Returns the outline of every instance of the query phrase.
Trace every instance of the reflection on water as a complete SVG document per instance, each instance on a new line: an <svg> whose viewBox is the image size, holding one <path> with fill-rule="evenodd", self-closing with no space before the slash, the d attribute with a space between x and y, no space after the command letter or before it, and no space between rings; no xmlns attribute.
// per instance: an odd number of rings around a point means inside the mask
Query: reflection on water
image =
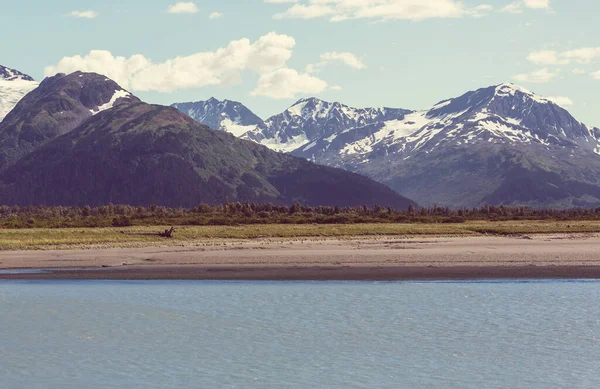
<svg viewBox="0 0 600 389"><path fill-rule="evenodd" d="M600 388L600 376L597 372L600 359L600 283L593 281L384 283L336 282L325 283L309 282L65 282L38 281L32 282L0 282L0 388L11 388L371 388Z"/></svg>
<svg viewBox="0 0 600 389"><path fill-rule="evenodd" d="M6 275L27 274L42 274L47 273L50 271L39 269L0 269L0 275Z"/></svg>

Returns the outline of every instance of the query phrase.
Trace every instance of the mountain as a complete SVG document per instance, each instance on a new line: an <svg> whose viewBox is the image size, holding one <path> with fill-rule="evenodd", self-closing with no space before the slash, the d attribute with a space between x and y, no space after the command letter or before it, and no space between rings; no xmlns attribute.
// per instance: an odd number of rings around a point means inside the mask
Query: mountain
<svg viewBox="0 0 600 389"><path fill-rule="evenodd" d="M218 203L250 200L287 204L298 202L314 205L356 206L377 204L401 208L408 207L411 201L397 194L384 185L362 176L342 170L317 165L304 159L276 152L250 141L240 139L223 131L216 131L198 123L174 108L145 104L128 94L126 103L113 97L125 94L106 79L87 92L88 82L98 81L97 75L82 73L43 81L40 87L45 92L38 95L53 96L52 100L26 97L31 101L43 100L44 104L20 104L15 110L23 118L35 117L43 111L43 117L52 117L48 107L71 105L70 113L80 112L80 104L94 112L85 118L75 115L79 124L69 131L73 121L57 122L56 135L9 166L0 175L0 204L35 205L95 205L113 203L138 205L195 206L201 202ZM73 98L68 87L78 79L84 84L78 87L82 92ZM109 102L115 103L110 109L104 102L110 95ZM70 95L70 100L63 100L65 95ZM105 90L104 85L113 85Z"/></svg>
<svg viewBox="0 0 600 389"><path fill-rule="evenodd" d="M46 142L75 128L91 117L116 105L140 101L111 80L98 74L77 72L69 75L60 74L46 79L40 83L38 87L24 96L9 113L0 124L0 171Z"/></svg>
<svg viewBox="0 0 600 389"><path fill-rule="evenodd" d="M343 131L389 120L401 119L411 111L401 109L383 108L371 108L363 109L353 108L336 102L332 103L313 98L301 99L283 113L274 116L264 121L246 107L240 103L227 100L222 101L211 99L194 103L178 103L173 106L197 121L212 128L223 130L242 138L254 141L277 151L288 152L322 137L328 137Z"/></svg>
<svg viewBox="0 0 600 389"><path fill-rule="evenodd" d="M8 68L4 66L0 65L0 80L13 81L17 80L28 81L33 81L35 80L31 77L14 69Z"/></svg>
<svg viewBox="0 0 600 389"><path fill-rule="evenodd" d="M295 150L293 154L367 175L391 187L404 195L419 199L422 204L437 204L449 206L477 206L487 203L496 204L563 207L600 205L600 130L586 126L571 116L568 112L551 101L513 84L503 84L469 92L457 98L441 101L429 110L412 112L402 120L386 122L377 126L352 130L327 139L320 139L303 148Z"/></svg>
<svg viewBox="0 0 600 389"><path fill-rule="evenodd" d="M291 151L311 143L318 139L328 139L345 131L379 123L384 121L401 119L410 111L401 109L387 108L369 108L363 109L353 108L337 102L330 103L316 98L307 98L298 101L284 112L266 120L264 130L247 134L247 138L281 151Z"/></svg>
<svg viewBox="0 0 600 389"><path fill-rule="evenodd" d="M4 118L16 105L25 95L34 89L39 85L33 78L16 70L0 65L0 123Z"/></svg>
<svg viewBox="0 0 600 389"><path fill-rule="evenodd" d="M236 136L241 137L250 131L254 131L260 126L264 126L263 120L256 115L246 107L238 102L228 100L220 101L214 98L208 100L189 103L178 103L171 105L193 119L213 129L226 131Z"/></svg>
<svg viewBox="0 0 600 389"><path fill-rule="evenodd" d="M489 204L524 205L542 207L600 206L600 130L583 124L554 102L516 85L507 83L471 91L459 97L444 100L427 110L418 111L384 108L354 109L339 103L329 103L313 98L300 100L286 111L267 120L255 130L245 133L243 137L281 151L322 164L363 174L385 184L405 196L418 199L421 204L467 207Z"/></svg>

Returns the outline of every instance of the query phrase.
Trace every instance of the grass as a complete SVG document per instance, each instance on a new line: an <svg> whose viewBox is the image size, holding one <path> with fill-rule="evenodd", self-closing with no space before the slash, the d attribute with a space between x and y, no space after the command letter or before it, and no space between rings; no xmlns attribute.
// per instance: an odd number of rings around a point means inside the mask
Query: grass
<svg viewBox="0 0 600 389"><path fill-rule="evenodd" d="M122 234L121 230L130 233L157 232L167 227L86 228L43 229L0 229L0 250L35 250L133 247L223 244L230 241L265 238L296 239L315 238L339 238L389 236L462 236L497 235L548 234L557 233L587 233L600 232L600 221L588 221L567 222L559 221L525 221L483 222L479 221L455 224L331 224L324 225L306 224L295 225L279 224L233 226L188 226L178 227L172 239L166 239L155 236Z"/></svg>
<svg viewBox="0 0 600 389"><path fill-rule="evenodd" d="M227 244L232 241L262 238L298 239L311 238L337 238L389 236L465 236L541 234L562 233L600 233L600 221L579 221L575 222L553 221L519 221L489 222L480 221L455 224L379 224L293 225L282 224L231 226L186 226L178 227L172 239L150 236L122 234L121 230L133 233L155 232L163 230L167 227L88 228L44 229L0 229L0 250L33 250L101 248Z"/></svg>

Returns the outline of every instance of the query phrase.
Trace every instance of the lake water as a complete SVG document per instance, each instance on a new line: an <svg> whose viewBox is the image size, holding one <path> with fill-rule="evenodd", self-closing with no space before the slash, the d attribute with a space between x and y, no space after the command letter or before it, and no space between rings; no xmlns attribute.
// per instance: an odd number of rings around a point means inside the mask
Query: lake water
<svg viewBox="0 0 600 389"><path fill-rule="evenodd" d="M600 282L590 281L408 283L225 282L0 282L0 389L133 388L312 388L511 388L600 388Z"/></svg>

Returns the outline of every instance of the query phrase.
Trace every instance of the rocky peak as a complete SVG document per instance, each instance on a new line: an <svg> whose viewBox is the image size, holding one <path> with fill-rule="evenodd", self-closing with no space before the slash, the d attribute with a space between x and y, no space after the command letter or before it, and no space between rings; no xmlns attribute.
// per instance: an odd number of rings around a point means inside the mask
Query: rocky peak
<svg viewBox="0 0 600 389"><path fill-rule="evenodd" d="M24 155L46 142L70 131L98 113L105 111L122 104L135 103L141 101L122 88L118 84L102 75L91 73L76 72L68 75L60 74L47 78L36 88L25 95L8 114L0 124L0 171Z"/></svg>
<svg viewBox="0 0 600 389"><path fill-rule="evenodd" d="M39 97L44 97L48 94L56 96L63 94L78 101L84 107L93 115L113 107L120 104L131 102L139 102L138 98L132 95L112 80L103 75L92 73L78 72L67 75L61 73L43 80L39 88Z"/></svg>
<svg viewBox="0 0 600 389"><path fill-rule="evenodd" d="M196 121L213 129L226 131L240 137L250 131L256 130L257 127L264 125L263 120L242 104L236 101L228 100L219 100L213 97L205 101L201 101L184 103L176 103L171 106L184 113Z"/></svg>
<svg viewBox="0 0 600 389"><path fill-rule="evenodd" d="M28 75L25 74L14 69L13 69L0 65L0 80L15 81L13 80L34 81L34 79Z"/></svg>

